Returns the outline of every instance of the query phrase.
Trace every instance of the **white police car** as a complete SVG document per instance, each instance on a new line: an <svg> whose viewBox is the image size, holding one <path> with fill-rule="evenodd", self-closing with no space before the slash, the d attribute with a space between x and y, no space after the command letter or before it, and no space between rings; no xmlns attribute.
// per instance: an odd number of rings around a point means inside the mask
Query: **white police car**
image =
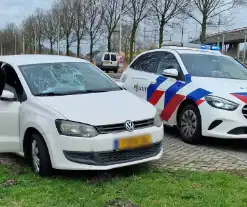
<svg viewBox="0 0 247 207"><path fill-rule="evenodd" d="M218 50L219 48L214 46L209 50L207 46L190 44L190 47L174 46L164 46L160 49L150 51L140 54L123 73L120 79L124 88L151 103L157 108L164 123L172 126L177 125L180 131L182 139L186 142L191 143L196 143L204 136L223 138L247 138L247 70L245 66L231 57L223 55L218 51L211 50L213 49Z"/></svg>

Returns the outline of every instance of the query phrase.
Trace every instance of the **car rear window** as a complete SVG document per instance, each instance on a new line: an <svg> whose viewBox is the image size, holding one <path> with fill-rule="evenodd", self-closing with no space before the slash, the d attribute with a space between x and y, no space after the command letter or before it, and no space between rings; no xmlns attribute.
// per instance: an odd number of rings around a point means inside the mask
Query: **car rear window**
<svg viewBox="0 0 247 207"><path fill-rule="evenodd" d="M110 60L110 55L109 54L105 54L104 56L104 60Z"/></svg>
<svg viewBox="0 0 247 207"><path fill-rule="evenodd" d="M111 57L111 61L116 61L117 59L115 54L112 54Z"/></svg>

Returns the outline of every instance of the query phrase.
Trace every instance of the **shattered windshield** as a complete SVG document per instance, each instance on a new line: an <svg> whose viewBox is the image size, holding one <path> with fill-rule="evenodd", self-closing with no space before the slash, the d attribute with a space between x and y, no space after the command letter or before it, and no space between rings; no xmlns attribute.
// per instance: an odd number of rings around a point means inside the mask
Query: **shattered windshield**
<svg viewBox="0 0 247 207"><path fill-rule="evenodd" d="M77 62L67 62L63 63L60 62L56 63L45 63L39 64L25 65L19 66L26 81L33 95L39 96L54 95L66 95L83 93L104 92L117 90L121 90L120 87L96 67L89 63Z"/></svg>

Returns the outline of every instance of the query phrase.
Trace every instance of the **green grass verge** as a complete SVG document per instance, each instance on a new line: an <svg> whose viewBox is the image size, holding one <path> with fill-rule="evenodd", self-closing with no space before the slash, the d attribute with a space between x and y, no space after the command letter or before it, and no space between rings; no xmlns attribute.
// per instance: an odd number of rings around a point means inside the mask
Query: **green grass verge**
<svg viewBox="0 0 247 207"><path fill-rule="evenodd" d="M67 207L65 206L77 207L81 206L86 207L103 207L107 201L117 198L129 200L138 205L146 207L153 207L157 206L166 207L185 207L196 206L194 207L206 206L225 207L229 206L234 207L247 206L247 180L244 176L239 176L228 173L213 172L211 173L180 171L154 170L138 166L130 168L119 169L118 171L111 171L107 173L80 172L59 172L52 178L40 178L28 169L22 172L21 167L13 166L4 166L0 165L0 206L17 207L29 207L33 206L40 207ZM16 184L12 186L5 186L6 180L16 180Z"/></svg>

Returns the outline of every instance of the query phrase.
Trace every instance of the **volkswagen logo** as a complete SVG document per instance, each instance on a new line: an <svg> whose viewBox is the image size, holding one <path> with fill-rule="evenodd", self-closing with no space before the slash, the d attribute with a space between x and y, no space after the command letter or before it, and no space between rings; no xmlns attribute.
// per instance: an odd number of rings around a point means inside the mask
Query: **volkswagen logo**
<svg viewBox="0 0 247 207"><path fill-rule="evenodd" d="M133 131L134 129L134 123L131 121L126 121L125 124L126 129L129 131Z"/></svg>

